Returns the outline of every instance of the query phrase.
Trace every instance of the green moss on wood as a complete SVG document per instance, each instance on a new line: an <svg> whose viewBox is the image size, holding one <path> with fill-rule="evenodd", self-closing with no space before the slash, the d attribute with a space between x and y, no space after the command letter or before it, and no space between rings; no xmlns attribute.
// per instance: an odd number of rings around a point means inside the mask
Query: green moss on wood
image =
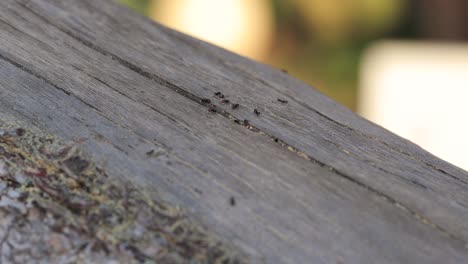
<svg viewBox="0 0 468 264"><path fill-rule="evenodd" d="M105 171L86 158L75 145L65 143L51 136L40 135L25 129L5 124L0 121L0 262L27 262L33 260L58 263L224 263L243 263L238 256L205 231L190 221L178 208L159 201L155 201L128 183L118 182L110 178Z"/></svg>

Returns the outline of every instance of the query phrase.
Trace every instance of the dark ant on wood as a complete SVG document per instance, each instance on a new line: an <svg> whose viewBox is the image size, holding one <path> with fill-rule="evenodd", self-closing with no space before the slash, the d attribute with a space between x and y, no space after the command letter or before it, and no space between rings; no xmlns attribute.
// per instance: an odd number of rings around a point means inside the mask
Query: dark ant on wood
<svg viewBox="0 0 468 264"><path fill-rule="evenodd" d="M16 135L20 137L24 136L25 132L26 133L25 129L21 128L17 128L15 132L16 132Z"/></svg>
<svg viewBox="0 0 468 264"><path fill-rule="evenodd" d="M254 113L258 116L262 115L261 114L257 109L254 109Z"/></svg>
<svg viewBox="0 0 468 264"><path fill-rule="evenodd" d="M227 104L230 103L230 100L226 99L224 99L220 102L223 104Z"/></svg>
<svg viewBox="0 0 468 264"><path fill-rule="evenodd" d="M215 108L211 107L208 109L209 114L210 113L216 113L217 111Z"/></svg>
<svg viewBox="0 0 468 264"><path fill-rule="evenodd" d="M236 201L234 197L230 197L229 201L231 206L235 206L236 205Z"/></svg>
<svg viewBox="0 0 468 264"><path fill-rule="evenodd" d="M217 97L222 99L222 98L226 97L220 92L215 92L215 96L217 96Z"/></svg>
<svg viewBox="0 0 468 264"><path fill-rule="evenodd" d="M278 100L278 102L285 104L289 103L288 102L287 100L280 99L276 99Z"/></svg>
<svg viewBox="0 0 468 264"><path fill-rule="evenodd" d="M235 122L235 123L240 125L247 126L249 125L249 121L246 119L245 119L242 121L237 119L233 121Z"/></svg>
<svg viewBox="0 0 468 264"><path fill-rule="evenodd" d="M211 100L206 98L202 98L201 101L202 103L206 104L210 104L211 102Z"/></svg>
<svg viewBox="0 0 468 264"><path fill-rule="evenodd" d="M237 109L239 106L239 104L235 103L237 104L234 104L230 107L233 109Z"/></svg>

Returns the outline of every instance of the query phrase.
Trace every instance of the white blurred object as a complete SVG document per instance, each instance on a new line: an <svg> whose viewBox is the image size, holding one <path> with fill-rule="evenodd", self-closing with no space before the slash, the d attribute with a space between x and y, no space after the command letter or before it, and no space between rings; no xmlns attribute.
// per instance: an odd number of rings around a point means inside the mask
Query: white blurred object
<svg viewBox="0 0 468 264"><path fill-rule="evenodd" d="M361 72L361 83L359 99L359 113L374 122L409 140L414 142L437 156L462 168L468 170L468 55L468 45L441 44L410 42L382 42L371 47L364 56Z"/></svg>
<svg viewBox="0 0 468 264"><path fill-rule="evenodd" d="M249 57L257 59L263 59L267 56L272 41L274 30L273 12L269 0L159 0L153 2L150 13L150 16L161 23L180 31L220 46Z"/></svg>

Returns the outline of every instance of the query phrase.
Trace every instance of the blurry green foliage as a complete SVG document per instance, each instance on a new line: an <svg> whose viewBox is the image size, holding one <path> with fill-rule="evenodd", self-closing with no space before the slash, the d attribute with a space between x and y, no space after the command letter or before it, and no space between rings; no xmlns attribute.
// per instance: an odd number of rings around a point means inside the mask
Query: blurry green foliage
<svg viewBox="0 0 468 264"><path fill-rule="evenodd" d="M151 1L152 0L119 0L119 2L125 5L142 14L147 14L148 8Z"/></svg>

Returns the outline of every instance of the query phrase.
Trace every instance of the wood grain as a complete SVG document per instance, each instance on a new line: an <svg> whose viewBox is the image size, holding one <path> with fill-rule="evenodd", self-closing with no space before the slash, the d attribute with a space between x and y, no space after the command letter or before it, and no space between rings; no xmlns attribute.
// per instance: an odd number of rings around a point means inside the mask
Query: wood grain
<svg viewBox="0 0 468 264"><path fill-rule="evenodd" d="M77 141L116 177L128 179L169 202L181 206L197 221L249 256L253 263L461 263L467 258L468 178L466 172L438 159L411 143L361 118L304 84L281 72L163 27L109 1L8 0L0 2L0 114L2 119L14 120L68 139ZM236 110L220 101L215 92L221 92L233 103L241 104ZM286 105L276 99L288 100Z"/></svg>

